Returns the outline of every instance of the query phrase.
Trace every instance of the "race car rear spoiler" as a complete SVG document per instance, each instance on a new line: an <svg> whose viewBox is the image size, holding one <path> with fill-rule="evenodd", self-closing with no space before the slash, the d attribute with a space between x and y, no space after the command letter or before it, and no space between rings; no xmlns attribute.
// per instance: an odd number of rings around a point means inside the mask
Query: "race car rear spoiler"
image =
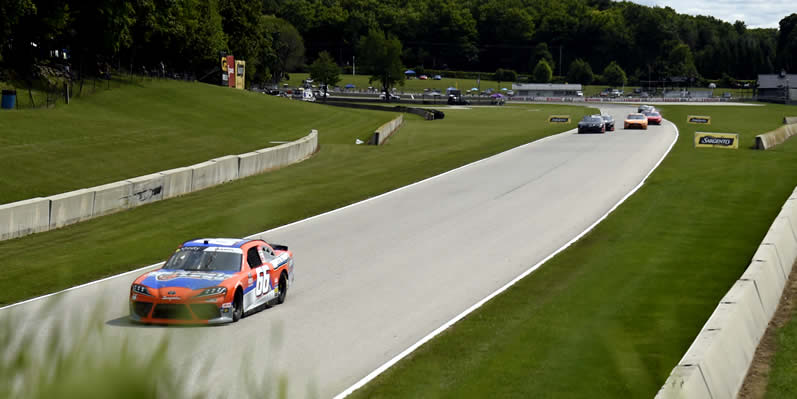
<svg viewBox="0 0 797 399"><path fill-rule="evenodd" d="M288 250L288 246L284 245L268 243L274 250L286 251Z"/></svg>

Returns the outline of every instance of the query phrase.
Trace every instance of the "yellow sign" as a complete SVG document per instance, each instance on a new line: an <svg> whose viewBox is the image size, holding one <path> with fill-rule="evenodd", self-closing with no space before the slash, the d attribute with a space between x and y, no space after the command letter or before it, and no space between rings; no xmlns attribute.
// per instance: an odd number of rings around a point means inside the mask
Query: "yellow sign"
<svg viewBox="0 0 797 399"><path fill-rule="evenodd" d="M227 63L227 58L228 57L224 56L222 57L221 58L221 68L222 72L227 72L228 68Z"/></svg>
<svg viewBox="0 0 797 399"><path fill-rule="evenodd" d="M236 68L236 78L235 83L237 89L245 89L245 60L235 60Z"/></svg>
<svg viewBox="0 0 797 399"><path fill-rule="evenodd" d="M694 144L696 148L716 148L739 149L739 135L734 133L718 133L696 132L695 135Z"/></svg>
<svg viewBox="0 0 797 399"><path fill-rule="evenodd" d="M570 116L568 115L550 115L548 119L549 123L570 123Z"/></svg>
<svg viewBox="0 0 797 399"><path fill-rule="evenodd" d="M689 115L687 119L688 124L689 123L696 124L706 124L710 125L711 123L711 117L709 116L693 116Z"/></svg>

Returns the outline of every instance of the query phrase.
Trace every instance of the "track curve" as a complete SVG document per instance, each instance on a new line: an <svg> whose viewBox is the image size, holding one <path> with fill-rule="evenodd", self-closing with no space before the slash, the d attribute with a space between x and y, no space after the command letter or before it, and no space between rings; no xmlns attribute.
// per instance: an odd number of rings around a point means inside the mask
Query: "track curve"
<svg viewBox="0 0 797 399"><path fill-rule="evenodd" d="M261 238L289 245L295 254L297 278L284 304L246 318L233 325L209 328L168 328L130 325L126 320L128 288L135 274L113 278L59 295L58 302L64 306L63 318L89 318L83 310L101 301L105 304L104 335L129 339L131 344L144 348L163 336L172 336L171 358L176 367L199 379L199 359L214 358L214 367L206 378L226 396L242 392L241 373L252 372L255 377L287 375L289 397L316 395L329 398L346 388L562 246L601 217L641 181L667 152L678 133L669 121L645 131L623 131L622 120L632 107L604 105L602 111L613 114L621 128L605 135L577 135L573 130L531 143L361 203L263 233ZM29 329L44 340L52 327L32 316L47 302L39 300L4 309L0 315L20 317L20 329Z"/></svg>

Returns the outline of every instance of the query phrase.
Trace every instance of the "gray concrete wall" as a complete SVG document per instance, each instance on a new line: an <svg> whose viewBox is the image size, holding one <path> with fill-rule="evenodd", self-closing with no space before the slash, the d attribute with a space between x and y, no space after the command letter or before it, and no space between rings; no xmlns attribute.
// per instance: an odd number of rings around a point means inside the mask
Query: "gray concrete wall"
<svg viewBox="0 0 797 399"><path fill-rule="evenodd" d="M93 213L95 192L90 189L83 189L46 197L50 201L49 220L50 230L85 220L92 218Z"/></svg>
<svg viewBox="0 0 797 399"><path fill-rule="evenodd" d="M178 196L240 178L280 168L306 159L318 150L318 132L314 129L310 134L296 141L240 155L229 155L188 167L178 168L104 185L51 196L46 198L37 198L0 205L0 241L64 226L92 218L153 202Z"/></svg>
<svg viewBox="0 0 797 399"><path fill-rule="evenodd" d="M757 149L768 150L784 142L794 135L797 135L797 124L786 124L772 131L762 134L756 136L755 146Z"/></svg>
<svg viewBox="0 0 797 399"><path fill-rule="evenodd" d="M403 114L400 114L399 116L388 122L384 124L377 129L372 137L370 144L377 145L381 145L400 128L403 124Z"/></svg>
<svg viewBox="0 0 797 399"><path fill-rule="evenodd" d="M797 189L796 187L766 234L746 271L723 298L682 359L673 370L656 397L661 399L680 398L733 398L737 396L752 361L757 346L777 308L789 275L797 257Z"/></svg>
<svg viewBox="0 0 797 399"><path fill-rule="evenodd" d="M33 198L26 200L20 201L8 204L0 205L0 240L4 240L49 230L50 210L50 200L46 198Z"/></svg>

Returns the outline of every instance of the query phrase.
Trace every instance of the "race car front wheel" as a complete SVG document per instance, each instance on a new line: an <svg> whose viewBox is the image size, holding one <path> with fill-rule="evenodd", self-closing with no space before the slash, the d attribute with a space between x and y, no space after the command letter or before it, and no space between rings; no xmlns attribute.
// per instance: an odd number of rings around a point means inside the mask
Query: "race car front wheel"
<svg viewBox="0 0 797 399"><path fill-rule="evenodd" d="M243 297L240 291L236 291L235 297L233 303L233 307L232 312L233 322L240 320L243 314Z"/></svg>

